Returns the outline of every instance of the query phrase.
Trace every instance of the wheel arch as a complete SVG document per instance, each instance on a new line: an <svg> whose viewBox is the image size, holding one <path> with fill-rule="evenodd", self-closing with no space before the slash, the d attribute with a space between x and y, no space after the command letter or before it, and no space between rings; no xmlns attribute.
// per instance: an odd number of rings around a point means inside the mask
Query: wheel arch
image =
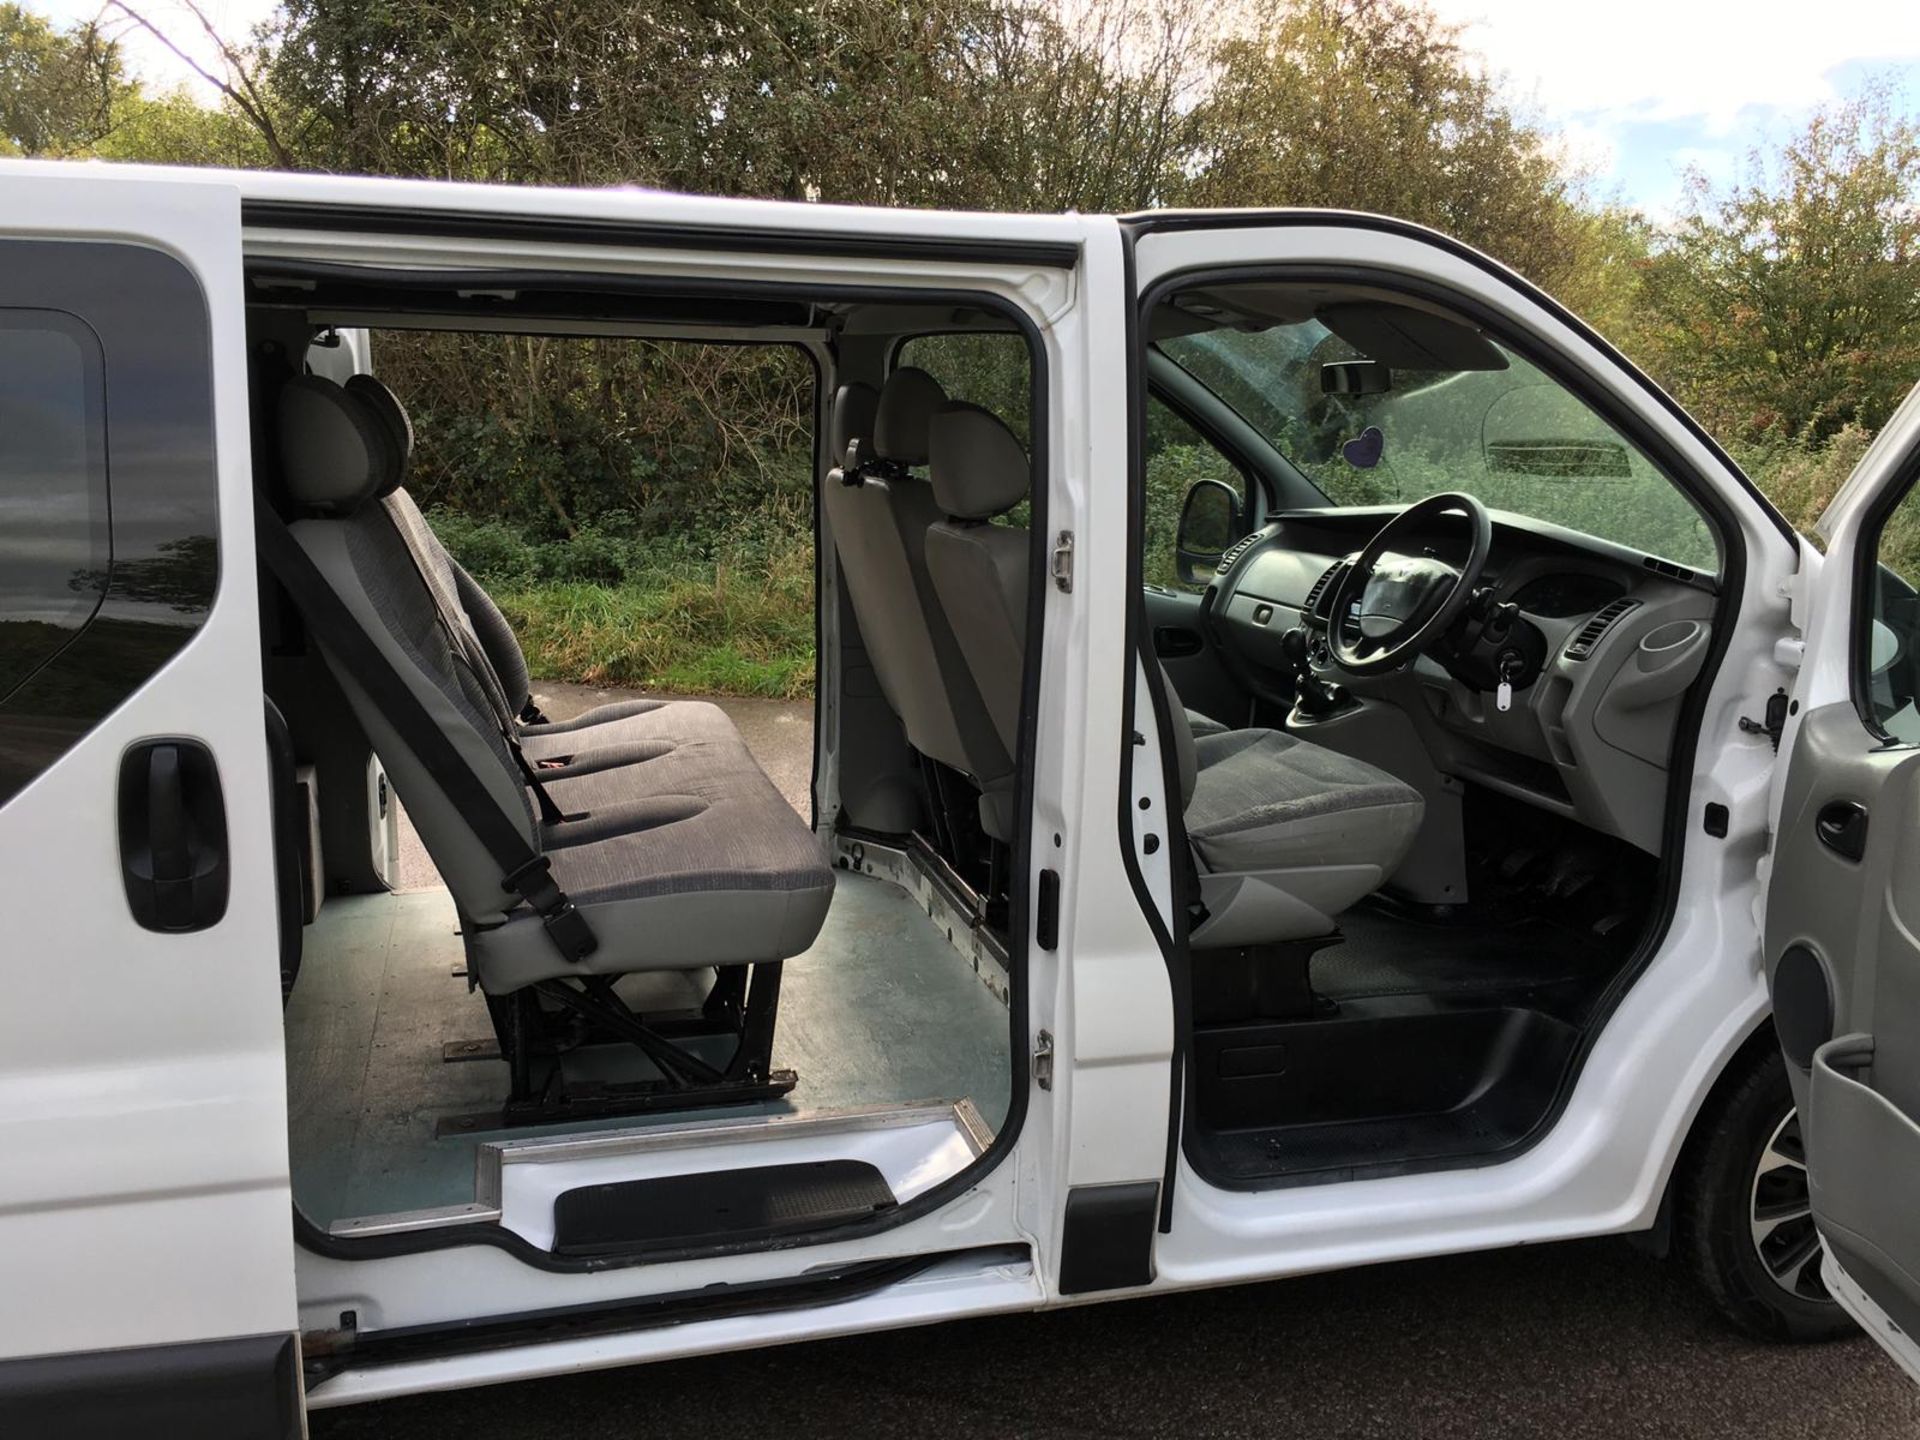
<svg viewBox="0 0 1920 1440"><path fill-rule="evenodd" d="M1670 1149L1652 1227L1628 1236L1637 1247L1661 1259L1671 1253L1673 1234L1673 1209L1676 1191L1696 1156L1706 1125L1723 1105L1726 1095L1754 1063L1778 1047L1769 1007L1750 1022L1737 1042L1730 1046L1712 1072L1712 1080L1697 1091L1697 1101L1683 1120L1679 1143Z"/></svg>

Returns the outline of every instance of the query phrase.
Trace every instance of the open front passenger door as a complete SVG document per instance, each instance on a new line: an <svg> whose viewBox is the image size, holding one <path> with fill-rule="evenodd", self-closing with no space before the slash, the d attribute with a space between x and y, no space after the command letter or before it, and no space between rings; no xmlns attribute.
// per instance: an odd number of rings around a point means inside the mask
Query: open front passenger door
<svg viewBox="0 0 1920 1440"><path fill-rule="evenodd" d="M1768 1228L1809 1206L1825 1249L1824 1278L1834 1294L1917 1380L1920 1375L1920 1010L1920 625L1920 389L1897 413L1822 519L1829 546L1823 562L1809 550L1801 581L1807 612L1804 662L1794 694L1784 705L1783 764L1774 780L1774 830L1765 897L1765 958L1779 1037L1799 1105L1807 1178L1805 1195L1783 1187L1772 1215L1756 1193L1755 1240L1765 1250Z"/></svg>

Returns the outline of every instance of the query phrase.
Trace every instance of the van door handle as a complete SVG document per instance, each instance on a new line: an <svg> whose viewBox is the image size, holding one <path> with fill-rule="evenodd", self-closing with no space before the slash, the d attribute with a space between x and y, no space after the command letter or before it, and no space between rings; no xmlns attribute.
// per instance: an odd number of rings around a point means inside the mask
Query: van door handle
<svg viewBox="0 0 1920 1440"><path fill-rule="evenodd" d="M202 742L182 737L141 742L129 748L122 757L118 789L118 831L124 883L131 916L144 928L167 933L186 933L208 928L224 917L229 891L228 843L222 788L212 754Z"/></svg>
<svg viewBox="0 0 1920 1440"><path fill-rule="evenodd" d="M1815 823L1816 833L1822 844L1849 861L1858 862L1864 855L1868 826L1868 811L1864 805L1856 801L1830 801L1817 814Z"/></svg>
<svg viewBox="0 0 1920 1440"><path fill-rule="evenodd" d="M1183 625L1163 625L1155 628L1153 634L1156 655L1165 658L1181 658L1199 654L1204 647L1203 637L1195 630Z"/></svg>

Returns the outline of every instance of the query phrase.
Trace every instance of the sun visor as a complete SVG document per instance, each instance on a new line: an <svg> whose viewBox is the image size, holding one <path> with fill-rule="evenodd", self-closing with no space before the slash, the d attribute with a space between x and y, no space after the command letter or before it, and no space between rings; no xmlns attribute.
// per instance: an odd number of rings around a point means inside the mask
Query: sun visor
<svg viewBox="0 0 1920 1440"><path fill-rule="evenodd" d="M1470 327L1426 311L1378 301L1348 301L1322 306L1316 316L1329 331L1369 358L1397 371L1499 371L1509 367L1504 354Z"/></svg>

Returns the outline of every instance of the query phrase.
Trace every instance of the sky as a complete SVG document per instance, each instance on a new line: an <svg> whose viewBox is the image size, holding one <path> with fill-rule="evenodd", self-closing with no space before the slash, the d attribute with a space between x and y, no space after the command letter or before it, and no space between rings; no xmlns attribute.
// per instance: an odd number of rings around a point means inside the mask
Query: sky
<svg viewBox="0 0 1920 1440"><path fill-rule="evenodd" d="M1869 79L1888 78L1902 91L1908 110L1920 114L1920 0L1613 0L1580 6L1571 0L1430 0L1442 17L1465 26L1467 43L1539 122L1558 137L1568 159L1589 174L1597 194L1639 207L1658 220L1671 217L1680 205L1684 173L1691 167L1722 183L1738 174L1749 150L1785 141L1819 105L1854 96ZM195 83L191 71L148 37L129 30L124 39L136 72L153 84ZM276 0L202 0L202 9L229 33L241 34L273 12ZM192 17L176 0L134 0L137 7L178 37L195 35ZM100 0L27 0L28 6L64 24L100 13Z"/></svg>

